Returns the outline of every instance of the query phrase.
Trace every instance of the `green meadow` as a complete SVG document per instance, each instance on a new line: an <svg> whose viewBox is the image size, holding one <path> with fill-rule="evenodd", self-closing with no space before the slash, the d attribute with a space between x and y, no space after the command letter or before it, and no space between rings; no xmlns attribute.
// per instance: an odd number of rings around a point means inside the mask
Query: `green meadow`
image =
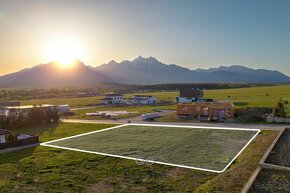
<svg viewBox="0 0 290 193"><path fill-rule="evenodd" d="M290 103L290 85L283 85L281 86L277 86L257 87L233 89L210 90L206 91L205 92L205 98L211 98L217 100L228 100L234 102L235 106L238 107L251 107L255 106L262 107L273 107L273 106L279 99L281 97L289 101Z"/></svg>
<svg viewBox="0 0 290 193"><path fill-rule="evenodd" d="M204 98L209 98L217 100L228 100L233 102L238 107L250 107L254 106L265 107L272 107L278 100L281 97L290 101L290 85L280 85L278 86L271 86L257 87L243 88L227 89L209 90L205 90ZM32 104L68 104L72 107L77 107L98 104L99 100L102 96L96 97L71 98L48 99L32 100L25 100L21 101L23 105ZM125 99L135 94L153 95L153 96L157 97L159 101L164 100L173 102L178 95L178 91L174 91L170 92L157 92L139 93L125 94Z"/></svg>

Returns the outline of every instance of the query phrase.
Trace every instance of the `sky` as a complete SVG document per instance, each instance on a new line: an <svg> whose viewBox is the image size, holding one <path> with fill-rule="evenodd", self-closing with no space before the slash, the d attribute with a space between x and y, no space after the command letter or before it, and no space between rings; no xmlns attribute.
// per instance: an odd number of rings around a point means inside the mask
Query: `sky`
<svg viewBox="0 0 290 193"><path fill-rule="evenodd" d="M13 72L42 63L46 63L57 59L62 52L59 50L63 43L67 45L63 47L87 65L96 66L114 60L118 62L125 60L131 60L141 55L145 57L153 56L162 62L169 64L175 64L192 69L236 65L241 65L253 68L261 68L277 70L290 76L290 0L284 0L187 0L167 0L109 0L104 1L92 0L0 0L0 75Z"/></svg>

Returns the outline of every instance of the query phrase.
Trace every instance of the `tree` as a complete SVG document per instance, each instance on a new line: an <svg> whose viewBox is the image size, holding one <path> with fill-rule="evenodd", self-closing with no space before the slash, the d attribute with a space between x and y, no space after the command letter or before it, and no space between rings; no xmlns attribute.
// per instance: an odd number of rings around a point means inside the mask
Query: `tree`
<svg viewBox="0 0 290 193"><path fill-rule="evenodd" d="M287 100L283 100L281 97L275 106L274 105L273 112L274 116L280 117L284 118L287 117L287 114L285 110L286 108L286 104L287 106L288 102Z"/></svg>
<svg viewBox="0 0 290 193"><path fill-rule="evenodd" d="M49 122L59 122L60 120L60 118L58 110L56 108L52 109L48 108L50 109L47 109L46 114L46 121Z"/></svg>
<svg viewBox="0 0 290 193"><path fill-rule="evenodd" d="M52 108L42 108L38 106L35 106L35 107L29 110L28 114L24 114L23 112L15 112L10 114L6 116L0 116L0 129L6 129L10 130L20 128L37 125L45 123L58 122L60 121L59 113L57 109L56 108L50 109Z"/></svg>

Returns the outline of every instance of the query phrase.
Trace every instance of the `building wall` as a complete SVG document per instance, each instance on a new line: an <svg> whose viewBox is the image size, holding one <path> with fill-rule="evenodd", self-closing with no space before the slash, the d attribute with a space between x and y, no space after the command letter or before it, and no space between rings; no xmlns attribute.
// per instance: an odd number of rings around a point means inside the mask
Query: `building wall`
<svg viewBox="0 0 290 193"><path fill-rule="evenodd" d="M110 96L107 98L111 98L113 100L101 100L101 104L113 104L124 103L124 97L122 96Z"/></svg>
<svg viewBox="0 0 290 193"><path fill-rule="evenodd" d="M130 100L131 103L134 104L140 104L144 105L149 104L155 104L157 102L157 98L155 97L150 97L145 99L141 99L137 97L132 97Z"/></svg>
<svg viewBox="0 0 290 193"><path fill-rule="evenodd" d="M196 98L194 97L176 97L176 102L182 103L187 102L195 102L196 100Z"/></svg>
<svg viewBox="0 0 290 193"><path fill-rule="evenodd" d="M114 99L113 100L113 103L124 103L124 97L122 96L115 96L110 98Z"/></svg>
<svg viewBox="0 0 290 193"><path fill-rule="evenodd" d="M229 118L234 117L234 113L235 113L233 104L231 103L223 103L217 102L213 103L207 102L200 102L196 103L181 103L177 104L177 115L184 116L194 116L192 117L199 116L217 117L220 118Z"/></svg>

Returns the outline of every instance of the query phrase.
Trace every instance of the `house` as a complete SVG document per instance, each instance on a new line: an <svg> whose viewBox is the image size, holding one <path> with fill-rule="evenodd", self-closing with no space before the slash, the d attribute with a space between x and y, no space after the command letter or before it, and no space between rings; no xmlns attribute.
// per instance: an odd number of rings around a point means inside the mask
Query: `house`
<svg viewBox="0 0 290 193"><path fill-rule="evenodd" d="M103 104L107 104L105 105L112 104L119 104L124 103L124 96L121 94L107 94L105 98L100 99L102 105Z"/></svg>
<svg viewBox="0 0 290 193"><path fill-rule="evenodd" d="M153 96L137 95L132 96L129 100L131 102L129 103L135 104L139 104L143 105L150 104L156 104L157 102L157 98Z"/></svg>
<svg viewBox="0 0 290 193"><path fill-rule="evenodd" d="M188 89L188 88L186 89L181 89L180 92L180 96L176 97L176 101L177 103L188 102L203 102L203 94L204 96L203 90L198 89L194 88Z"/></svg>
<svg viewBox="0 0 290 193"><path fill-rule="evenodd" d="M200 102L182 103L178 103L177 106L177 116L182 117L192 117L205 116L211 118L223 119L230 118L234 117L235 109L233 103L226 101L218 101L214 102Z"/></svg>
<svg viewBox="0 0 290 193"><path fill-rule="evenodd" d="M55 105L43 104L41 105L32 105L16 106L11 106L3 107L5 108L1 111L5 111L4 112L6 116L11 115L16 115L20 113L23 113L24 116L27 116L30 111L34 108L49 109L53 110L57 108L56 107Z"/></svg>

